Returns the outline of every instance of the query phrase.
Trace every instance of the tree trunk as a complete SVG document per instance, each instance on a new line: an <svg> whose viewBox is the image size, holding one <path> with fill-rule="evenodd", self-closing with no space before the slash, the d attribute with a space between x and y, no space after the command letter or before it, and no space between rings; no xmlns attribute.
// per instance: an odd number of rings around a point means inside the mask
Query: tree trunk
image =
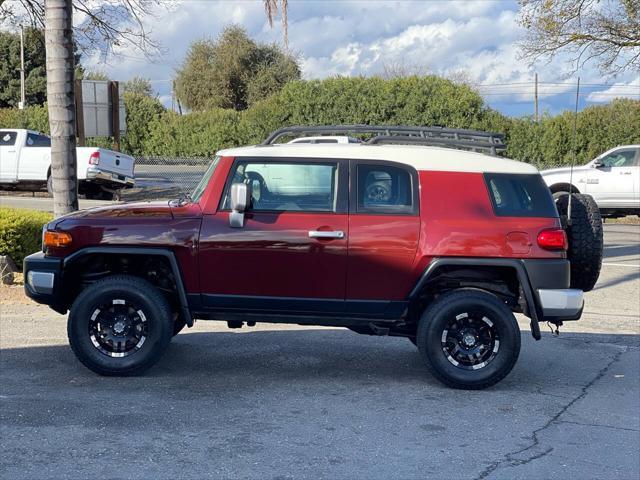
<svg viewBox="0 0 640 480"><path fill-rule="evenodd" d="M47 95L51 140L51 169L54 209L54 213L56 217L78 209L77 167L75 125L74 80L74 56L72 26L72 0L45 0L45 39L46 55Z"/></svg>

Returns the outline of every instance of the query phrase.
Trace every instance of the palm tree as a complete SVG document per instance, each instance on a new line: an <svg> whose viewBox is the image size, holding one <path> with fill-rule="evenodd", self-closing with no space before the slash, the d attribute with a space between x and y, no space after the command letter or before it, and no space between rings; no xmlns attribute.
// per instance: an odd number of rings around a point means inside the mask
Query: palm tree
<svg viewBox="0 0 640 480"><path fill-rule="evenodd" d="M45 36L48 110L51 136L51 176L54 207L54 213L56 217L78 209L75 119L74 84L74 53L72 29L72 0L45 0Z"/></svg>
<svg viewBox="0 0 640 480"><path fill-rule="evenodd" d="M288 20L287 16L288 6L288 0L263 0L266 14L271 28L273 28L273 21L279 10L281 15L281 22L283 30L284 42L286 48L288 48Z"/></svg>

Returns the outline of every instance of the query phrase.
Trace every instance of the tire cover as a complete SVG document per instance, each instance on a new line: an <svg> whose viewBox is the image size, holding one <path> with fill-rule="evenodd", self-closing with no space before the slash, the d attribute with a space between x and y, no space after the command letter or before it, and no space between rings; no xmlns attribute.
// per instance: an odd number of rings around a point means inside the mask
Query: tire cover
<svg viewBox="0 0 640 480"><path fill-rule="evenodd" d="M593 289L599 277L603 256L603 224L599 209L592 196L584 194L571 194L572 199L571 206L571 218L566 230L569 245L567 254L571 264L571 279L570 284L571 288L580 289L587 292ZM559 215L567 218L569 193L554 195Z"/></svg>

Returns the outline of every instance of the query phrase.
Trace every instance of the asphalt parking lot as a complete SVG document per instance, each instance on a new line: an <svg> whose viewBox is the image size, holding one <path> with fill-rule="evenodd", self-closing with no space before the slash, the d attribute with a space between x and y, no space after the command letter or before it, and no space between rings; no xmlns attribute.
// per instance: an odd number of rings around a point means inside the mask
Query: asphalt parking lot
<svg viewBox="0 0 640 480"><path fill-rule="evenodd" d="M637 479L640 475L640 226L605 225L606 259L598 286L587 295L584 319L562 328L559 338L546 331L540 343L532 340L524 320L521 358L512 373L498 385L480 392L454 391L441 386L427 371L413 345L404 339L360 336L345 330L274 326L229 331L224 324L203 321L174 339L164 359L145 376L136 378L102 378L91 373L76 361L66 342L65 317L26 301L2 302L0 318L0 478L196 478L495 479L602 478Z"/></svg>

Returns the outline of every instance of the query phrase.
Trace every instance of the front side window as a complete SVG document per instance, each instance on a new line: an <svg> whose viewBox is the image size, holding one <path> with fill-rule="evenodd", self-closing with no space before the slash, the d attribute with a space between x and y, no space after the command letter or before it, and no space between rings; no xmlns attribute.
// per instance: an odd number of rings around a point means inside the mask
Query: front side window
<svg viewBox="0 0 640 480"><path fill-rule="evenodd" d="M26 147L51 147L51 141L49 137L42 135L34 134L29 132L27 136Z"/></svg>
<svg viewBox="0 0 640 480"><path fill-rule="evenodd" d="M16 132L6 131L0 131L0 146L11 146L15 145L16 138L17 134Z"/></svg>
<svg viewBox="0 0 640 480"><path fill-rule="evenodd" d="M357 168L357 213L408 214L413 212L414 208L413 204L412 179L410 172L405 169L387 165L377 165L359 164Z"/></svg>
<svg viewBox="0 0 640 480"><path fill-rule="evenodd" d="M220 160L220 156L216 156L209 166L198 184L190 195L192 200L197 203L200 199L206 188Z"/></svg>
<svg viewBox="0 0 640 480"><path fill-rule="evenodd" d="M622 150L614 152L600 159L600 163L605 167L628 167L637 165L636 160L636 151L632 149L627 150Z"/></svg>
<svg viewBox="0 0 640 480"><path fill-rule="evenodd" d="M336 212L338 165L333 162L296 163L251 161L238 163L233 174L232 183L248 183L251 194L251 209L255 211L294 211L317 212ZM228 197L229 191L227 191L224 208L228 208Z"/></svg>

